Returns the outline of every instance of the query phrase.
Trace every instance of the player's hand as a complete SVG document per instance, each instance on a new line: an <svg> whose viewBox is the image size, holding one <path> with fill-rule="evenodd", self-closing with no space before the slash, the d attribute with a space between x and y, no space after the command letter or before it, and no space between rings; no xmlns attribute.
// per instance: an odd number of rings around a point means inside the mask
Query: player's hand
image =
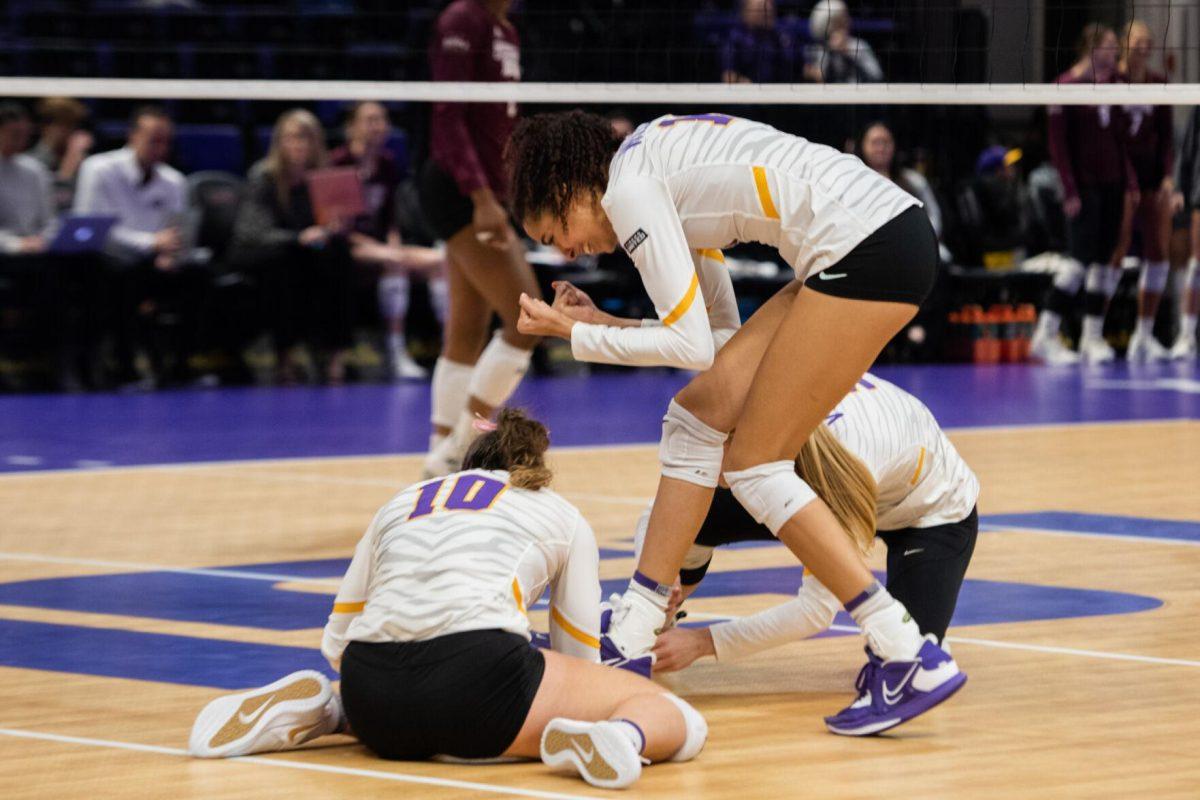
<svg viewBox="0 0 1200 800"><path fill-rule="evenodd" d="M1073 196L1065 199L1063 203L1063 208L1064 212L1068 218L1073 219L1080 213L1082 206L1082 202L1079 197Z"/></svg>
<svg viewBox="0 0 1200 800"><path fill-rule="evenodd" d="M666 623L662 630L668 630L675 626L677 619L679 618L678 613L685 599L682 590L680 581L677 577L671 589L666 612Z"/></svg>
<svg viewBox="0 0 1200 800"><path fill-rule="evenodd" d="M301 245L305 247L321 247L328 241L329 233L327 229L318 225L313 225L303 230L299 233L298 240Z"/></svg>
<svg viewBox="0 0 1200 800"><path fill-rule="evenodd" d="M542 336L555 336L569 340L575 321L561 312L553 308L541 300L522 293L519 299L521 310L518 321L518 331L524 334Z"/></svg>
<svg viewBox="0 0 1200 800"><path fill-rule="evenodd" d="M1173 191L1169 203L1170 212L1172 215L1180 213L1185 207L1184 195L1179 191Z"/></svg>
<svg viewBox="0 0 1200 800"><path fill-rule="evenodd" d="M154 234L153 248L156 253L162 255L175 255L182 247L182 238L178 229L174 227L170 227L161 230Z"/></svg>
<svg viewBox="0 0 1200 800"><path fill-rule="evenodd" d="M577 321L588 323L597 322L598 309L589 296L582 290L567 281L556 281L551 284L555 292L552 308Z"/></svg>
<svg viewBox="0 0 1200 800"><path fill-rule="evenodd" d="M508 215L489 190L483 189L472 194L474 209L472 221L476 237L479 241L499 249L504 249L517 237L509 224Z"/></svg>
<svg viewBox="0 0 1200 800"><path fill-rule="evenodd" d="M716 654L709 628L673 628L663 632L658 636L652 651L655 655L654 672L661 673L678 671L688 666L701 657Z"/></svg>
<svg viewBox="0 0 1200 800"><path fill-rule="evenodd" d="M18 244L18 252L25 254L35 254L40 253L46 250L47 244L44 238L38 234L21 238Z"/></svg>

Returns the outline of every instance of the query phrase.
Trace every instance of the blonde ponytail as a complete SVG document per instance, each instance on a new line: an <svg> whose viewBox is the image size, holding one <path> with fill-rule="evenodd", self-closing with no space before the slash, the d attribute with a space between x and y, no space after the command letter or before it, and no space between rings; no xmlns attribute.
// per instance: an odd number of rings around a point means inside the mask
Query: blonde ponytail
<svg viewBox="0 0 1200 800"><path fill-rule="evenodd" d="M878 489L874 478L864 463L854 455L836 438L825 424L820 424L802 447L795 460L796 472L828 506L843 528L863 553L868 553L873 545L875 534Z"/></svg>

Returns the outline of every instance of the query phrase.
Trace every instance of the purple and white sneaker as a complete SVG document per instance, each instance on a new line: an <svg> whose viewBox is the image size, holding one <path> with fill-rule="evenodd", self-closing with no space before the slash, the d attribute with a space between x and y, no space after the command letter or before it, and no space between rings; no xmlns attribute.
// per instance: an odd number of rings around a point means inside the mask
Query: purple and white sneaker
<svg viewBox="0 0 1200 800"><path fill-rule="evenodd" d="M868 661L856 678L857 700L836 715L825 718L827 729L836 734L850 736L866 736L886 731L922 714L948 699L966 682L966 677L948 653L938 645L935 638L929 635L915 660L883 661L867 647Z"/></svg>
<svg viewBox="0 0 1200 800"><path fill-rule="evenodd" d="M600 631L600 659L603 664L636 673L647 678L651 677L654 660L653 653L648 653L636 656L627 656L608 634L612 623L615 605L620 603L620 597L614 594L610 601L601 602Z"/></svg>

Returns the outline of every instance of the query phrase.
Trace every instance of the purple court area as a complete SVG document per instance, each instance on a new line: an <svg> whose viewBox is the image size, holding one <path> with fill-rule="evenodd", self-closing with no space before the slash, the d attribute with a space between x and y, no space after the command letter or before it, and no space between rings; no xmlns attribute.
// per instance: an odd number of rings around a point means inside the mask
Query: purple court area
<svg viewBox="0 0 1200 800"><path fill-rule="evenodd" d="M14 471L253 459L408 453L424 451L428 434L428 385L417 383L397 385L360 385L335 388L247 388L168 391L144 394L28 395L0 397L0 471ZM1138 367L1121 364L1103 368L1051 368L1029 365L927 365L880 367L876 373L921 397L947 428L1186 418L1200 419L1200 369L1190 363ZM547 422L556 445L571 446L657 442L662 412L672 394L688 380L685 374L663 370L637 370L572 377L530 379L513 399Z"/></svg>

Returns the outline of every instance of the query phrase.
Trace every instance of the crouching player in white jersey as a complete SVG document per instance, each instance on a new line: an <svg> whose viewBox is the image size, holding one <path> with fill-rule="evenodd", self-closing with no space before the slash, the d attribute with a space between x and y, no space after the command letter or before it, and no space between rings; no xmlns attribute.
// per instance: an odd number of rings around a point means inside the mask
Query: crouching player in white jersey
<svg viewBox="0 0 1200 800"><path fill-rule="evenodd" d="M578 317L523 296L519 331L568 338L576 359L600 362L704 370L675 397L665 414L660 452L662 474L638 567L614 614L606 641L624 660L649 661L657 630L663 625L672 583L703 521L722 472L738 502L792 551L850 613L881 660L903 670L902 684L887 693L887 709L875 708L879 722L918 715L949 698L965 680L949 653L923 635L902 604L877 582L828 507L794 471L793 458L811 434L868 369L887 342L911 320L934 284L938 260L936 237L919 201L851 156L746 119L720 114L661 117L641 126L618 146L604 120L579 111L530 117L519 125L510 142L513 209L530 236L569 254L610 251L621 245L632 259L659 316L649 324ZM693 259L696 252L747 241L772 245L795 271L798 280L766 303L718 352L707 313L708 300ZM881 695L884 670L876 670L860 689L860 698L830 724L835 729L866 728L861 702Z"/></svg>
<svg viewBox="0 0 1200 800"><path fill-rule="evenodd" d="M796 472L816 491L858 547L868 553L877 537L887 544L887 590L908 609L922 633L944 640L978 534L978 480L939 427L931 412L915 397L886 381L868 373L814 432L795 459ZM830 627L841 604L815 576L807 575L796 598L756 614L704 628L672 628L659 635L655 648L655 671L678 671L704 655L725 663L823 632ZM715 546L742 541L773 539L771 532L752 518L727 489L720 488L679 575L683 599L693 593L709 569ZM902 722L895 716L871 714L867 720L833 720L830 728L839 733L878 733ZM863 685L878 670L896 671L867 647L868 662L857 679ZM649 512L639 522L637 540L643 539ZM882 698L865 695L859 703L878 703ZM900 676L891 676L888 684L900 684Z"/></svg>
<svg viewBox="0 0 1200 800"><path fill-rule="evenodd" d="M327 733L351 733L382 758L416 760L440 756L455 759L538 758L553 767L573 768L590 784L604 788L627 787L640 777L643 761L686 761L697 755L708 736L704 718L685 701L637 674L598 664L599 607L598 550L590 526L574 506L546 487L552 477L543 460L549 441L545 427L518 411L505 409L493 429L477 439L465 456L466 471L406 488L381 509L357 547L324 632L322 652L341 676L340 698L320 672L297 672L267 687L217 699L204 708L193 727L189 747L194 756L219 757L288 749ZM550 587L550 652L533 649L526 609Z"/></svg>

